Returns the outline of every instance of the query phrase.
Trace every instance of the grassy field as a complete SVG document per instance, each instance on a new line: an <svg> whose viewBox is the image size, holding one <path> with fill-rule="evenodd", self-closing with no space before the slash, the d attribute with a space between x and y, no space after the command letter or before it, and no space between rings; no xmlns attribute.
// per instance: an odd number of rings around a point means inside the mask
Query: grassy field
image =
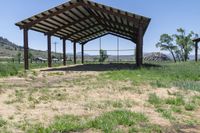
<svg viewBox="0 0 200 133"><path fill-rule="evenodd" d="M185 63L174 63L152 64L154 65L147 64L141 69L131 70L133 71L129 70L112 71L102 74L103 77L114 80L128 80L132 81L134 85L141 84L151 84L152 86L159 87L166 87L164 88L173 87L177 87L185 89L195 90L200 91L200 82L200 65L199 63L191 62L187 62Z"/></svg>
<svg viewBox="0 0 200 133"><path fill-rule="evenodd" d="M24 64L12 63L1 63L0 61L0 77L4 77L13 76L23 73L24 69ZM30 65L30 69L34 69L45 68L48 66L47 63L33 63L31 64ZM53 67L56 67L64 65L61 63L53 63L53 65L52 63ZM71 61L70 64L72 64Z"/></svg>
<svg viewBox="0 0 200 133"><path fill-rule="evenodd" d="M97 71L96 65L91 65L94 71L81 71L83 66L78 66L78 68L68 67L68 69L59 69L48 71L32 70L22 74L18 68L20 73L9 74L15 77L0 78L0 132L5 133L14 133L18 132L33 133L59 133L70 132L97 133L101 132L110 133L132 133L136 132L145 133L165 133L191 132L198 133L200 129L200 63L188 62L186 63L179 63L147 64L141 69L125 67L118 70L114 68L105 69L105 71ZM105 65L100 65L101 69ZM67 71L73 69L75 71Z"/></svg>

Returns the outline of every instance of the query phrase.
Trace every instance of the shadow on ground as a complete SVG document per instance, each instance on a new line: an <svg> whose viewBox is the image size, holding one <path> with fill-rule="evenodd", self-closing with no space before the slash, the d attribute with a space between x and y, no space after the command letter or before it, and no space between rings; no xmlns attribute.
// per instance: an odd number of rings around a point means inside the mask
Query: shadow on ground
<svg viewBox="0 0 200 133"><path fill-rule="evenodd" d="M104 71L121 70L134 70L139 68L134 64L124 63L112 63L110 64L89 64L81 65L71 66L59 68L54 68L43 70L41 71L53 71L51 72L56 71ZM144 63L143 68L161 67L159 66L161 65L149 64L145 64Z"/></svg>

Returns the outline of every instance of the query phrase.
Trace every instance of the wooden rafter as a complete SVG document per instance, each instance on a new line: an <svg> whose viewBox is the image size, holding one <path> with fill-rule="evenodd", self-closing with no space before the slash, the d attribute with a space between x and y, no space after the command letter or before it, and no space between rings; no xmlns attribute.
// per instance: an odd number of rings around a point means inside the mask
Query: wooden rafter
<svg viewBox="0 0 200 133"><path fill-rule="evenodd" d="M103 29L98 30L94 32L82 37L77 39L77 40L74 41L79 42L81 42L79 41L85 38L89 37L98 33L103 32L105 31L104 27Z"/></svg>
<svg viewBox="0 0 200 133"><path fill-rule="evenodd" d="M61 8L60 10L53 13L47 14L49 15L45 15L41 17L39 17L39 18L35 20L30 22L31 23L28 23L22 26L19 27L21 28L25 29L23 28L28 28L28 29L32 27L34 25L40 22L52 17L64 12L68 10L70 10L75 7L81 6L81 4L80 3L76 3L74 4L69 6L65 6L62 10ZM38 15L34 16L34 17L38 17L36 16Z"/></svg>
<svg viewBox="0 0 200 133"><path fill-rule="evenodd" d="M73 0L44 12L27 19L16 24L21 28L31 29L37 31L44 33L46 35L56 36L62 38L69 40L76 41L80 40L81 41L85 41L105 33L95 32L104 29L107 31L122 35L128 38L134 39L135 42L137 42L138 30L141 26L144 34L149 24L150 19L145 17L130 13L117 9L90 1L86 0Z"/></svg>

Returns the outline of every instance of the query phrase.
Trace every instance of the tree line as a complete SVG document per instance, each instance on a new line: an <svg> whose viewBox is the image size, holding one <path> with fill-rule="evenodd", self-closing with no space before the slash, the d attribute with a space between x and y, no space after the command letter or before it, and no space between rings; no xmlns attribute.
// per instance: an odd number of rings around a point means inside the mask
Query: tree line
<svg viewBox="0 0 200 133"><path fill-rule="evenodd" d="M177 29L177 33L172 35L166 34L162 34L159 41L156 45L157 48L159 48L164 51L169 51L173 58L174 62L181 61L179 62L184 61L184 62L188 60L189 60L189 56L193 49L195 45L194 44L193 39L198 37L198 34L196 34L192 31L188 32L190 33L186 33L186 31L182 28L178 28L180 29Z"/></svg>

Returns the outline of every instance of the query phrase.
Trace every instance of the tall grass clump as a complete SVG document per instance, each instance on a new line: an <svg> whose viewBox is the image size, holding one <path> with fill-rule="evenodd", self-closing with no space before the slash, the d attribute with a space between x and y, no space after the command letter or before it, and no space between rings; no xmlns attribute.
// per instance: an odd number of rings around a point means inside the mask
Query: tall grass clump
<svg viewBox="0 0 200 133"><path fill-rule="evenodd" d="M17 75L19 71L21 68L22 67L18 64L14 64L12 63L6 64L0 63L0 77L11 76Z"/></svg>

